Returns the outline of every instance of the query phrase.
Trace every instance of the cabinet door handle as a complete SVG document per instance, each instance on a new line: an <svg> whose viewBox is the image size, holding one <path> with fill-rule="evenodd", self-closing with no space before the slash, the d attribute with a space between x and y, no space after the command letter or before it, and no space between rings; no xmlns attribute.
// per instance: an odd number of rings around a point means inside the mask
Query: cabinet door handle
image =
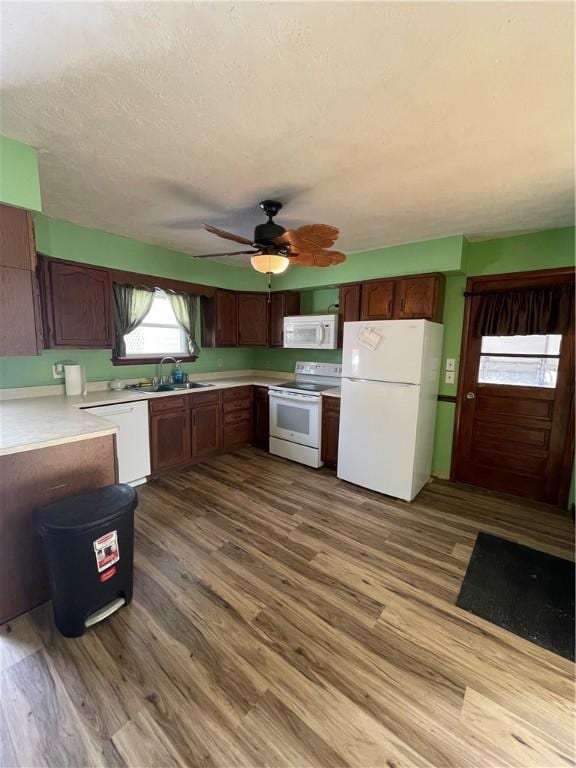
<svg viewBox="0 0 576 768"><path fill-rule="evenodd" d="M56 490L62 488L66 487L68 484L69 483L65 482L47 488L48 491Z"/></svg>

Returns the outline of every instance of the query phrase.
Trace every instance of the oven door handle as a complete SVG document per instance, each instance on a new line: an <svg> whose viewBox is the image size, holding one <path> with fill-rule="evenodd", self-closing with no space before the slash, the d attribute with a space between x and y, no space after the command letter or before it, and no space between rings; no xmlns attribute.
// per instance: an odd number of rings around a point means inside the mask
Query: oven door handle
<svg viewBox="0 0 576 768"><path fill-rule="evenodd" d="M279 393L275 390L271 390L269 394L271 399L284 400L295 402L312 403L319 400L319 398L315 396L299 395L292 395L281 393Z"/></svg>

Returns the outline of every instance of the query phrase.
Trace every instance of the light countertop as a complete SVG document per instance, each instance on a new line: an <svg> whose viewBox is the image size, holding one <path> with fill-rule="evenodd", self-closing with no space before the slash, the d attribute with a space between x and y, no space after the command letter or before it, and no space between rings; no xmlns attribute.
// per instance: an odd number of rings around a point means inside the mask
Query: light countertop
<svg viewBox="0 0 576 768"><path fill-rule="evenodd" d="M83 409L98 406L183 395L193 397L195 393L208 390L203 388L154 393L136 392L130 390L114 391L104 389L89 392L84 396L67 397L63 395L52 395L40 397L26 397L0 401L0 455L22 452L113 434L118 431L116 425L100 416L96 416ZM270 372L269 374L260 374L224 377L216 379L201 378L211 385L209 390L219 390L243 385L270 386L290 377L289 373ZM339 388L322 392L323 396L340 396Z"/></svg>

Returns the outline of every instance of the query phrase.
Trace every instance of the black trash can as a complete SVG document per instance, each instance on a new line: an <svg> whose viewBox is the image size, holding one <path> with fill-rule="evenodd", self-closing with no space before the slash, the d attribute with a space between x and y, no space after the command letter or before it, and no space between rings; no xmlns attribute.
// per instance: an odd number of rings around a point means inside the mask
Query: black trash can
<svg viewBox="0 0 576 768"><path fill-rule="evenodd" d="M121 484L108 486L63 499L39 510L37 520L49 573L51 595L56 625L62 634L69 637L82 636L86 628L105 618L132 599L133 578L134 512L138 503L137 494L130 485Z"/></svg>

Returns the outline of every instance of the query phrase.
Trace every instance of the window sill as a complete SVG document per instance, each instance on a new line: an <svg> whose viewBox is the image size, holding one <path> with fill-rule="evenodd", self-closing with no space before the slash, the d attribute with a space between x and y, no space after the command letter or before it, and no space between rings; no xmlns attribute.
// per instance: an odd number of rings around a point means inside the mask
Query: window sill
<svg viewBox="0 0 576 768"><path fill-rule="evenodd" d="M152 357L132 358L117 358L113 357L111 360L114 366L137 365L144 365L159 364L164 356L150 356ZM183 363L188 363L195 362L198 358L195 356L186 356L180 357L172 356Z"/></svg>

